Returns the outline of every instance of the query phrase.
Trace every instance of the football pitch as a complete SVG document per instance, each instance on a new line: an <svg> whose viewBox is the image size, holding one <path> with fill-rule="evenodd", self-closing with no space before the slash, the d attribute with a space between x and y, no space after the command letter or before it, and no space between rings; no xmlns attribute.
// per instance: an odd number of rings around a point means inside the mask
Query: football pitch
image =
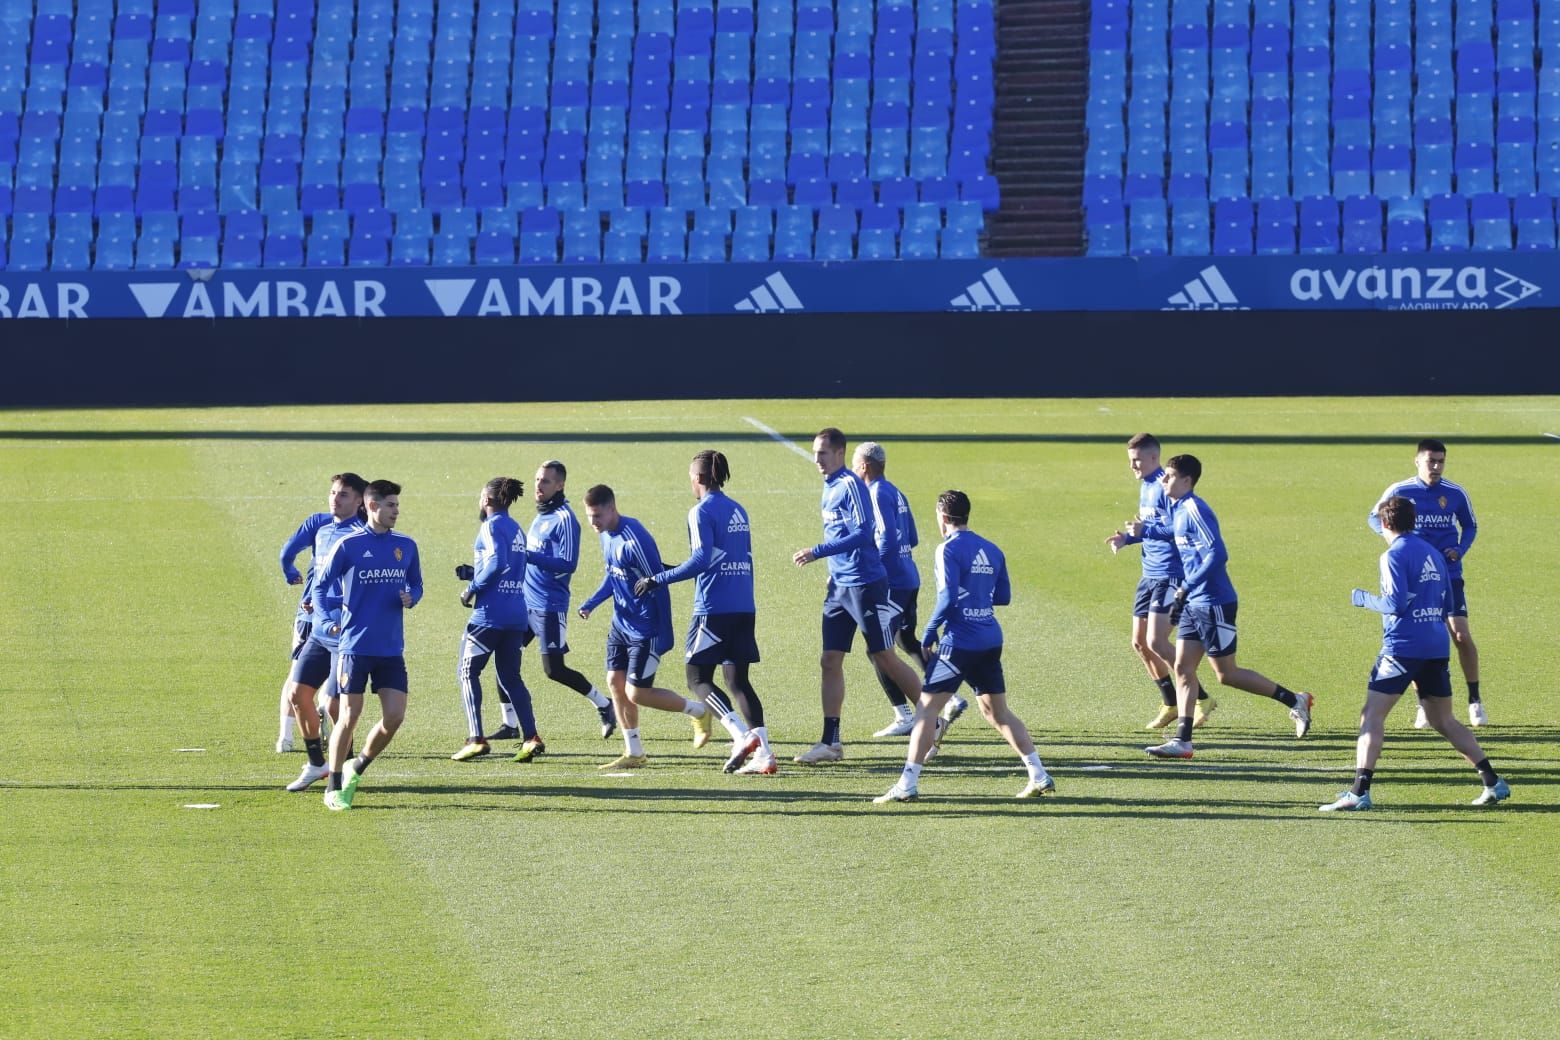
<svg viewBox="0 0 1560 1040"><path fill-rule="evenodd" d="M0 632L0 1037L1145 1037L1554 1037L1560 1006L1560 763L1551 630L1559 600L1560 398L770 401L0 412ZM526 526L537 464L562 458L577 513L590 484L609 483L673 563L687 555L688 459L708 446L730 457L729 492L752 516L762 662L752 672L783 762L779 776L723 776L724 741L694 752L686 719L644 711L649 768L609 777L595 767L620 753L586 701L523 664L549 754L521 766L509 744L470 764L449 761L465 735L455 664L465 617L452 567L470 560L479 488L497 474L527 482L513 515ZM818 542L820 479L807 447L824 425L880 442L921 528L922 619L932 608L936 493L957 486L973 499L971 526L1007 551L1015 601L1001 611L1009 692L1059 787L1054 799L1016 802L1023 766L973 710L958 724L911 805L870 805L899 775L905 741L870 737L891 715L860 648L846 662L845 761L813 768L789 760L819 738L818 617L826 570L791 566L791 552ZM344 469L402 482L400 529L421 546L427 595L407 617L408 720L345 814L325 811L319 793L284 794L304 756L273 751L297 591L282 581L276 551ZM1481 526L1466 572L1490 727L1476 732L1514 792L1498 809L1472 809L1478 776L1403 703L1390 720L1370 814L1317 815L1352 776L1356 721L1381 630L1378 615L1348 606L1352 587L1375 588L1381 543L1364 521L1384 486L1411 475L1420 436L1448 441L1447 478L1468 489ZM1189 762L1152 762L1142 752L1159 698L1127 644L1138 550L1112 557L1102 540L1137 509L1123 442L1144 428L1204 463L1198 492L1218 512L1240 601L1240 663L1317 696L1315 729L1301 742L1276 703L1207 684L1221 703ZM571 663L601 684L606 609L570 627ZM574 603L600 581L601 553L587 526ZM681 690L681 656L669 654L659 684ZM672 593L680 633L692 598L686 583ZM1453 662L1456 713L1465 718L1464 681ZM490 669L485 721L499 724Z"/></svg>

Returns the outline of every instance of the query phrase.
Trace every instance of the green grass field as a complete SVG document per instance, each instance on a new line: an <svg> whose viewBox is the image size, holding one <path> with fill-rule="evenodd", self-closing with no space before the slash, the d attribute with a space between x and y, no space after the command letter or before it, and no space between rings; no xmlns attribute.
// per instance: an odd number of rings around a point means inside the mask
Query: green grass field
<svg viewBox="0 0 1560 1040"><path fill-rule="evenodd" d="M0 698L0 1037L1141 1037L1554 1037L1560 1004L1560 770L1549 632L1555 609L1560 398L711 402L0 413ZM497 473L530 478L545 457L567 460L573 497L605 481L675 561L686 553L687 459L708 445L725 450L754 525L764 662L753 672L785 763L775 778L722 776L722 746L692 752L686 720L646 712L652 769L613 779L594 768L622 748L600 740L590 706L524 663L551 753L535 764L447 761L465 736L454 669L464 617L451 567L469 561L478 488ZM826 573L788 560L818 537L817 471L749 419L803 446L822 424L880 440L922 526L921 570L929 582L935 494L958 485L974 499L973 527L1007 549L1016 599L1002 615L1012 705L1028 721L1060 791L1044 803L1013 802L1023 770L996 734L968 715L908 807L869 804L898 774L904 743L870 739L889 712L860 652L847 663L846 762L809 770L788 760L818 738L817 613ZM345 815L281 790L303 758L272 751L296 592L281 581L275 552L343 468L403 482L401 529L421 544L429 593L408 619L409 721ZM1381 544L1363 522L1382 487L1411 473L1414 440L1428 434L1449 440L1448 477L1469 489L1483 526L1467 567L1491 727L1480 736L1515 793L1499 810L1470 809L1478 777L1400 705L1376 779L1377 812L1335 819L1314 812L1351 777L1356 719L1380 630L1375 615L1348 607L1349 588L1374 585ZM1205 462L1200 492L1219 512L1241 596L1241 662L1318 696L1316 729L1300 743L1276 704L1228 690L1191 763L1150 763L1141 750L1158 698L1127 644L1136 550L1114 557L1100 543L1136 506L1122 443L1144 427ZM574 664L599 678L606 612L571 628ZM600 552L588 535L575 602L599 580ZM680 629L690 602L686 584L673 595Z"/></svg>

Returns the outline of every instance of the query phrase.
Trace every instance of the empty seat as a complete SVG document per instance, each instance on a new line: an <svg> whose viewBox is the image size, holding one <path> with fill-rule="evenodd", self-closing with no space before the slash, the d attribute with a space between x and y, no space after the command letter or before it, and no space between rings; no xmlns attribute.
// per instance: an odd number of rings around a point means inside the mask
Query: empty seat
<svg viewBox="0 0 1560 1040"><path fill-rule="evenodd" d="M1292 199L1260 199L1257 204L1255 235L1255 252L1262 255L1286 255L1295 253L1296 237L1296 218L1295 205Z"/></svg>
<svg viewBox="0 0 1560 1040"><path fill-rule="evenodd" d="M1374 197L1355 197L1343 200L1342 215L1341 249L1345 253L1380 253L1383 247L1383 222L1381 201Z"/></svg>
<svg viewBox="0 0 1560 1040"><path fill-rule="evenodd" d="M1416 198L1395 199L1387 204L1386 251L1391 252L1422 252L1426 250L1427 228L1423 201Z"/></svg>
<svg viewBox="0 0 1560 1040"><path fill-rule="evenodd" d="M1554 249L1556 244L1556 232L1553 199L1545 195L1530 194L1513 200L1512 215L1515 237L1515 246L1518 250L1533 251Z"/></svg>
<svg viewBox="0 0 1560 1040"><path fill-rule="evenodd" d="M1461 196L1451 195L1431 196L1427 201L1430 249L1437 252L1464 251L1469 249L1470 237L1467 200Z"/></svg>
<svg viewBox="0 0 1560 1040"><path fill-rule="evenodd" d="M1469 214L1473 249L1483 251L1510 251L1513 246L1510 203L1507 196L1489 193L1474 196L1470 201Z"/></svg>

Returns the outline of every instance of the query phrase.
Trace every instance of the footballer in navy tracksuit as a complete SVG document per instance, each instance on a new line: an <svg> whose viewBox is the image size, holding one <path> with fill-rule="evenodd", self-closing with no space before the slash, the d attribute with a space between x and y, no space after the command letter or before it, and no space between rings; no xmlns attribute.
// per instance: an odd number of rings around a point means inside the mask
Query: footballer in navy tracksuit
<svg viewBox="0 0 1560 1040"><path fill-rule="evenodd" d="M1477 533L1477 520L1467 493L1462 487L1443 478L1446 456L1445 443L1428 437L1419 443L1415 458L1416 476L1391 485L1383 492L1367 520L1378 535L1383 529L1376 511L1393 496L1405 497L1414 505L1416 513L1416 533L1444 556L1448 567L1451 598L1447 620L1468 688L1469 722L1475 726L1487 725L1488 719L1481 697L1478 649L1471 635L1463 573L1464 559L1474 543Z"/></svg>
<svg viewBox="0 0 1560 1040"><path fill-rule="evenodd" d="M1312 693L1291 691L1253 670L1241 667L1235 662L1237 594L1227 572L1228 553L1213 509L1192 492L1203 470L1196 456L1180 455L1168 460L1162 482L1172 502L1169 523L1134 521L1130 534L1149 540L1173 542L1181 560L1183 582L1172 603L1171 620L1180 624L1175 664L1179 694L1176 738L1144 750L1159 758L1192 758L1191 734L1197 685L1196 670L1205 655L1221 683L1275 700L1288 707L1299 738L1305 736L1311 725Z"/></svg>
<svg viewBox="0 0 1560 1040"><path fill-rule="evenodd" d="M326 806L334 810L350 809L359 779L370 763L387 747L404 718L409 684L404 656L404 612L419 603L424 589L417 543L393 530L398 520L400 485L386 479L369 482L364 498L369 518L368 526L339 540L319 568L314 591L316 607L324 611L324 624L316 623L316 629L339 635L338 680L344 700L340 720L331 735ZM366 690L380 696L381 718L365 739L362 753L349 763L346 759Z"/></svg>
<svg viewBox="0 0 1560 1040"><path fill-rule="evenodd" d="M919 640L926 664L923 696L918 704L905 764L899 783L874 801L881 803L912 800L917 797L920 771L933 746L938 715L950 697L967 682L981 701L982 713L1022 758L1030 781L1017 797L1032 798L1052 792L1055 784L1045 770L1024 723L1008 706L1002 663L1003 633L994 608L1011 602L1011 585L1003 552L993 543L967 529L971 504L965 492L949 489L938 498L938 527L944 538L933 553L939 598Z"/></svg>
<svg viewBox="0 0 1560 1040"><path fill-rule="evenodd" d="M482 693L480 675L492 658L500 691L517 713L523 738L528 742L539 739L530 694L520 675L522 642L530 631L525 589L526 563L526 537L507 510L522 491L521 482L513 478L496 478L484 487L479 507L483 517L473 547L473 565L456 569L457 576L469 579L460 600L474 609L462 639L458 671L463 705L468 721L468 744L454 755L457 760L466 760L488 750L481 721Z"/></svg>
<svg viewBox="0 0 1560 1040"><path fill-rule="evenodd" d="M1474 735L1453 717L1450 701L1452 693L1448 665L1450 640L1445 616L1455 603L1448 558L1433 542L1415 533L1416 506L1407 496L1390 496L1378 506L1377 520L1389 545L1379 561L1379 595L1357 587L1350 596L1353 604L1382 614L1382 646L1369 678L1367 699L1361 715L1354 784L1331 803L1318 807L1325 812L1366 810L1372 807L1371 789L1382 744L1386 717L1411 684L1430 723L1476 768L1484 788L1473 805L1492 806L1510 796L1509 784L1497 775Z"/></svg>

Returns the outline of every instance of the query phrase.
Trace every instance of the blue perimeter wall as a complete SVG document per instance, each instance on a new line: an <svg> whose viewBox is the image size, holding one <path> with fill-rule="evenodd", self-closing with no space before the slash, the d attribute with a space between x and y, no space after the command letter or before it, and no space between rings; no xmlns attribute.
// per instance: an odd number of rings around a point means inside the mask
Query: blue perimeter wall
<svg viewBox="0 0 1560 1040"><path fill-rule="evenodd" d="M1070 259L434 269L426 268L185 272L0 273L0 406L390 401L571 400L779 396L1029 396L1560 393L1560 310L1560 255L1508 253L1228 258Z"/></svg>

